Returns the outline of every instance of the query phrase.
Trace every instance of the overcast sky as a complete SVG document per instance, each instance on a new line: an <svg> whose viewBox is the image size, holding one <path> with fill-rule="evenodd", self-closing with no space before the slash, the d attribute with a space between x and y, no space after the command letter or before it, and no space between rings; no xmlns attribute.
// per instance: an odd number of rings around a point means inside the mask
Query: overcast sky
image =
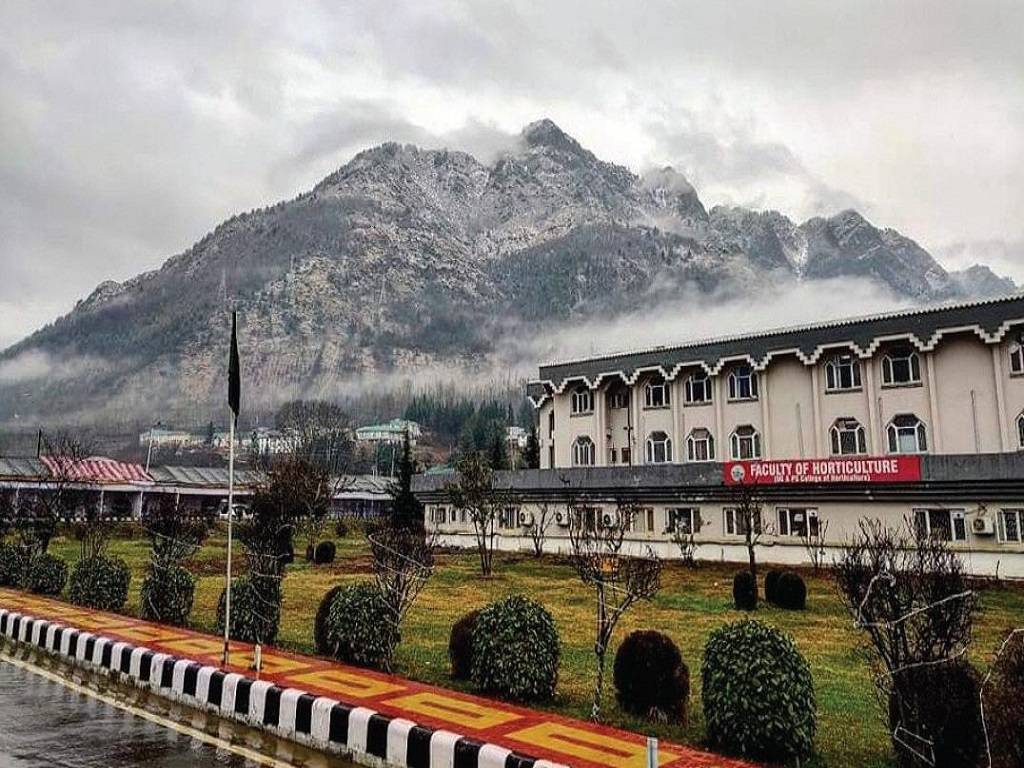
<svg viewBox="0 0 1024 768"><path fill-rule="evenodd" d="M364 147L389 140L456 146L486 156L533 119L549 116L601 157L641 170L652 165L672 164L689 176L704 201L777 208L797 219L854 206L879 225L897 227L954 267L982 258L1002 272L1024 281L1024 2L751 2L537 3L243 2L2 2L0 15L0 349L63 313L104 279L125 279L186 248L227 216L303 192Z"/></svg>

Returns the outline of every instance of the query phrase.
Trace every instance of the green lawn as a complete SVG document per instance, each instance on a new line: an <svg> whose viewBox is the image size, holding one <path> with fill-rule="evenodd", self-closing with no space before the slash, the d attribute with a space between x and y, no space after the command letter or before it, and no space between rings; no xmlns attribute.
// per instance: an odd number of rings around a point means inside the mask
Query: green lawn
<svg viewBox="0 0 1024 768"><path fill-rule="evenodd" d="M410 614L397 655L396 672L415 679L456 688L465 687L449 679L446 653L449 628L461 614L516 591L547 605L557 621L563 651L557 699L550 706L554 711L581 718L588 717L593 675L593 600L568 565L549 559L538 560L522 554L496 557L496 576L482 580L473 553L440 554L434 576ZM875 695L869 666L862 652L862 641L828 578L808 575L808 610L789 612L762 605L757 617L788 632L811 664L818 704L818 766L892 766L889 741ZM700 662L706 637L716 627L745 615L732 609L731 590L732 566L705 565L695 571L668 563L661 591L651 603L639 605L621 621L614 644L635 628L654 628L669 634L679 646L690 671L693 690L687 727L643 722L618 710L609 684L605 704L606 720L611 724L685 743L700 744L704 734L700 701ZM338 541L338 559L332 566L309 566L301 557L287 569L279 644L299 651L312 652L312 622L321 596L335 584L371 578L366 541L357 535ZM1024 586L984 588L971 654L972 660L983 667L996 648L1004 629L1024 620ZM197 629L214 630L217 599L224 583L225 541L220 535L209 540L191 564L199 579L192 621ZM146 539L118 539L111 544L112 553L124 558L134 571L128 611L134 613L149 552ZM61 538L54 541L50 551L67 559L70 566L79 556L78 543ZM235 566L243 571L244 559L236 549Z"/></svg>

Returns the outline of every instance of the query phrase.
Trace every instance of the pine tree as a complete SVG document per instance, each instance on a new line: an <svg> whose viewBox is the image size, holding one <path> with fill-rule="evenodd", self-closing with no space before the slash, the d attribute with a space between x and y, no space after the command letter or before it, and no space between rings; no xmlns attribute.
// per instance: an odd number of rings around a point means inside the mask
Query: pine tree
<svg viewBox="0 0 1024 768"><path fill-rule="evenodd" d="M499 431L495 430L489 450L488 460L492 469L497 470L504 470L509 468L509 461L506 443L504 437Z"/></svg>
<svg viewBox="0 0 1024 768"><path fill-rule="evenodd" d="M404 437L398 475L391 488L392 500L392 513L393 521L397 527L411 529L424 528L424 511L423 506L416 498L411 489L412 478L416 471L416 463L412 455L411 442L407 431Z"/></svg>
<svg viewBox="0 0 1024 768"><path fill-rule="evenodd" d="M523 458L525 467L529 469L539 469L540 449L536 426L531 426L524 451Z"/></svg>

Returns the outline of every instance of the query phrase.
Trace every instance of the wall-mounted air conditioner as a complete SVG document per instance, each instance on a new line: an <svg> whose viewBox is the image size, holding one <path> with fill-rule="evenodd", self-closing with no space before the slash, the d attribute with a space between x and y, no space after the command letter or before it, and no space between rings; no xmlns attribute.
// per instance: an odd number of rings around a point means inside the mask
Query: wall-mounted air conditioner
<svg viewBox="0 0 1024 768"><path fill-rule="evenodd" d="M995 526L993 518L987 516L976 516L972 521L972 530L975 535L993 535L995 532Z"/></svg>
<svg viewBox="0 0 1024 768"><path fill-rule="evenodd" d="M534 523L534 517L533 513L527 510L520 510L518 517L518 525L521 527L531 527Z"/></svg>
<svg viewBox="0 0 1024 768"><path fill-rule="evenodd" d="M570 523L569 514L567 510L558 510L555 517L556 524L562 527L568 527Z"/></svg>
<svg viewBox="0 0 1024 768"><path fill-rule="evenodd" d="M614 511L605 511L601 513L600 518L601 526L605 528L612 528L618 526L618 513Z"/></svg>

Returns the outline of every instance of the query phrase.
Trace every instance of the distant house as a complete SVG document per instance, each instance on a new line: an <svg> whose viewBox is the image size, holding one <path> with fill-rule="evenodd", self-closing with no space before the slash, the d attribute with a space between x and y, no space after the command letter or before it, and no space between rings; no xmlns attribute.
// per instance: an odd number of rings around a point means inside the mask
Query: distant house
<svg viewBox="0 0 1024 768"><path fill-rule="evenodd" d="M298 437L294 433L261 427L257 427L251 432L250 446L255 448L259 453L271 455L290 452L295 448L298 442Z"/></svg>
<svg viewBox="0 0 1024 768"><path fill-rule="evenodd" d="M506 439L510 447L519 450L525 449L528 441L528 433L523 427L517 426L508 426Z"/></svg>
<svg viewBox="0 0 1024 768"><path fill-rule="evenodd" d="M421 428L417 422L396 418L385 423L365 426L356 430L356 440L360 442L392 444L399 444L403 442L405 435L409 435L411 445L415 445L421 434Z"/></svg>
<svg viewBox="0 0 1024 768"><path fill-rule="evenodd" d="M155 428L139 434L139 445L147 448L151 446L158 449L165 448L181 448L202 443L202 438L187 431L159 428Z"/></svg>

